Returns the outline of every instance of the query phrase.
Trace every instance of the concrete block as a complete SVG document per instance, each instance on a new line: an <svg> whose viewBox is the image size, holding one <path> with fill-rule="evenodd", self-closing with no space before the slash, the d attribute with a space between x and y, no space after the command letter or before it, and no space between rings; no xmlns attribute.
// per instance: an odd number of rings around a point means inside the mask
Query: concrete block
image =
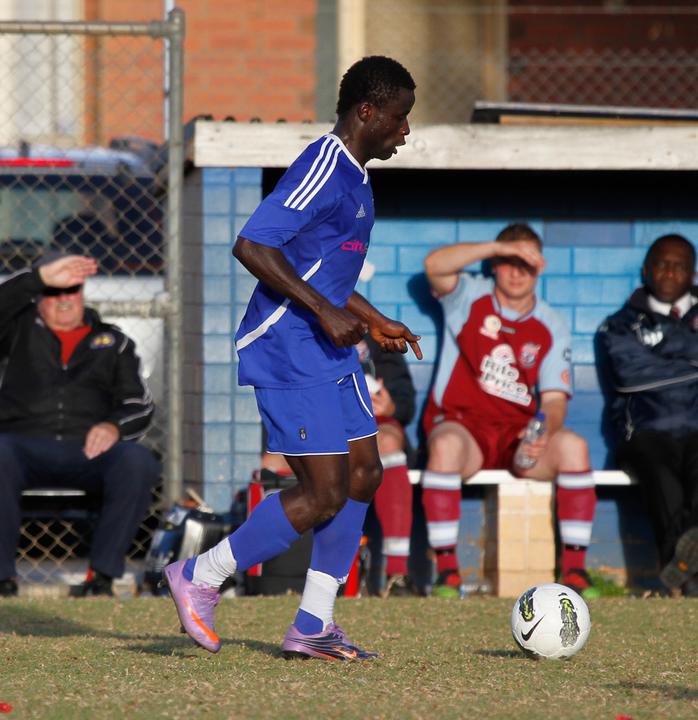
<svg viewBox="0 0 698 720"><path fill-rule="evenodd" d="M263 172L261 168L256 168L250 167L248 168L236 168L231 172L233 181L234 181L235 185L257 185L261 187L262 179L262 174Z"/></svg>
<svg viewBox="0 0 698 720"><path fill-rule="evenodd" d="M571 221L545 221L544 240L545 247L554 245L571 247L588 246L606 246L610 247L631 246L633 231L632 223L628 221L585 221L575 220Z"/></svg>
<svg viewBox="0 0 698 720"><path fill-rule="evenodd" d="M218 276L213 276L209 275L204 277L203 282L203 299L205 304L228 304L232 303L232 285L230 275Z"/></svg>
<svg viewBox="0 0 698 720"><path fill-rule="evenodd" d="M398 247L398 268L401 273L420 273L424 271L424 259L429 252L434 249L434 246L411 246L407 247Z"/></svg>
<svg viewBox="0 0 698 720"><path fill-rule="evenodd" d="M230 336L221 336L212 335L204 337L203 342L203 358L205 363L230 363L232 359L232 345Z"/></svg>
<svg viewBox="0 0 698 720"><path fill-rule="evenodd" d="M262 190L261 185L252 185L246 184L244 185L236 185L234 196L235 202L234 210L237 215L251 215L260 203L262 199Z"/></svg>
<svg viewBox="0 0 698 720"><path fill-rule="evenodd" d="M256 401L254 395L243 395L237 394L234 401L235 423L260 423L260 417Z"/></svg>
<svg viewBox="0 0 698 720"><path fill-rule="evenodd" d="M210 363L206 365L203 370L203 389L205 393L209 395L218 394L229 394L233 389L233 381L231 368L230 364L222 364L218 365Z"/></svg>
<svg viewBox="0 0 698 720"><path fill-rule="evenodd" d="M573 273L578 274L611 275L627 275L636 280L638 285L640 280L640 270L645 252L644 248L622 247L607 248L603 247L583 248L573 248Z"/></svg>
<svg viewBox="0 0 698 720"><path fill-rule="evenodd" d="M594 277L590 276L574 277L559 277L547 278L545 285L546 298L551 304L572 305L622 305L633 287L629 277Z"/></svg>
<svg viewBox="0 0 698 720"><path fill-rule="evenodd" d="M236 423L234 430L234 446L235 452L249 452L253 451L261 445L261 426L257 423Z"/></svg>
<svg viewBox="0 0 698 720"><path fill-rule="evenodd" d="M231 425L227 423L218 424L208 423L203 427L203 448L205 453L230 453L232 448L231 435Z"/></svg>
<svg viewBox="0 0 698 720"><path fill-rule="evenodd" d="M205 453L203 459L204 479L205 483L224 483L229 482L231 475L231 455L228 453Z"/></svg>
<svg viewBox="0 0 698 720"><path fill-rule="evenodd" d="M205 246L203 250L203 270L205 275L216 276L224 275L229 277L231 269L231 256L229 246L214 245L212 246Z"/></svg>
<svg viewBox="0 0 698 720"><path fill-rule="evenodd" d="M385 273L394 273L397 269L397 250L395 246L389 246L371 243L367 256L367 260L374 265L376 272Z"/></svg>
<svg viewBox="0 0 698 720"><path fill-rule="evenodd" d="M224 482L209 482L204 484L204 500L213 508L214 512L221 513L225 513L229 511L231 507L234 494L233 482L228 481Z"/></svg>
<svg viewBox="0 0 698 720"><path fill-rule="evenodd" d="M544 257L546 262L545 271L545 276L558 275L566 275L570 273L572 268L571 258L572 252L569 248L555 247L544 247Z"/></svg>
<svg viewBox="0 0 698 720"><path fill-rule="evenodd" d="M659 237L666 234L678 234L682 235L695 245L698 245L698 221L694 220L668 220L658 220L636 221L633 224L633 239L635 245L641 247L645 250Z"/></svg>
<svg viewBox="0 0 698 720"><path fill-rule="evenodd" d="M232 184L235 172L228 168L201 168L201 184L204 186L222 185L229 186ZM189 184L189 180L187 180L187 185Z"/></svg>
<svg viewBox="0 0 698 720"><path fill-rule="evenodd" d="M203 212L207 215L211 214L228 215L232 210L231 195L234 194L229 185L205 184L203 191Z"/></svg>
<svg viewBox="0 0 698 720"><path fill-rule="evenodd" d="M214 395L205 395L203 399L203 423L213 423L228 422L232 421L232 397L227 394L218 394Z"/></svg>
<svg viewBox="0 0 698 720"><path fill-rule="evenodd" d="M231 310L229 306L225 305L206 305L203 311L203 332L206 334L229 334L231 331Z"/></svg>
<svg viewBox="0 0 698 720"><path fill-rule="evenodd" d="M609 315L618 310L620 306L606 305L591 305L589 306L581 306L574 308L574 322L573 327L575 333L587 333L594 334L603 320Z"/></svg>
<svg viewBox="0 0 698 720"><path fill-rule="evenodd" d="M453 221L447 220L393 219L389 220L378 218L372 231L372 241L382 245L429 245L434 246L452 243L456 241L456 225Z"/></svg>
<svg viewBox="0 0 698 720"><path fill-rule="evenodd" d="M231 249L233 240L232 235L230 217L227 215L215 215L209 214L203 217L202 224L203 232L202 236L204 245L224 245Z"/></svg>
<svg viewBox="0 0 698 720"><path fill-rule="evenodd" d="M407 277L402 275L392 274L381 274L377 273L370 282L370 295L372 303L402 303L406 304L411 302L411 298L408 292L407 285Z"/></svg>
<svg viewBox="0 0 698 720"><path fill-rule="evenodd" d="M586 392L599 393L600 389L595 366L590 364L580 365L573 366L573 385L575 392Z"/></svg>
<svg viewBox="0 0 698 720"><path fill-rule="evenodd" d="M593 335L574 335L572 338L572 359L574 363L589 363L591 364L595 362L595 356L593 344Z"/></svg>

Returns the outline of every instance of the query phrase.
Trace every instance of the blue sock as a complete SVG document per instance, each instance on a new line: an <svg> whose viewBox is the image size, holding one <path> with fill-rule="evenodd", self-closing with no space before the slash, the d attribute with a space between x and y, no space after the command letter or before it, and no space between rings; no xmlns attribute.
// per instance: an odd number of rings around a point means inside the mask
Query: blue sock
<svg viewBox="0 0 698 720"><path fill-rule="evenodd" d="M349 573L360 543L364 521L369 504L356 501L349 498L341 510L332 518L314 529L313 534L313 547L310 568L334 577L340 582L344 582ZM299 610L293 624L303 634L314 634L323 631L324 624L321 619L303 610Z"/></svg>
<svg viewBox="0 0 698 720"><path fill-rule="evenodd" d="M282 507L279 493L274 493L263 500L253 511L248 519L233 533L229 537L232 552L237 564L237 570L243 572L254 565L274 557L289 548L292 543L300 537L289 521Z"/></svg>

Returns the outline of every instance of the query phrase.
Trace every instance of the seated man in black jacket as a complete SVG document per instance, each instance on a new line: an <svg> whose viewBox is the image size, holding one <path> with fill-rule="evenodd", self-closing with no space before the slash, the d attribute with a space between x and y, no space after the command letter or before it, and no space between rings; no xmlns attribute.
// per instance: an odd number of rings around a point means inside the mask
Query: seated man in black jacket
<svg viewBox="0 0 698 720"><path fill-rule="evenodd" d="M605 320L599 331L602 367L610 370L613 395L609 409L609 418L617 437L616 458L618 466L640 482L653 526L662 570L659 577L671 590L680 588L685 596L698 596L698 290L694 287L696 254L693 245L681 235L666 235L657 239L648 250L642 270L645 286L636 290L620 310Z"/></svg>
<svg viewBox="0 0 698 720"><path fill-rule="evenodd" d="M79 594L112 594L112 578L123 575L126 552L149 505L152 489L159 476L159 464L149 450L132 441L141 436L149 425L154 409L151 396L141 377L133 342L116 327L102 322L95 311L84 307L82 286L86 278L96 272L95 260L75 255L61 256L47 255L34 269L17 272L0 285L0 362L5 364L0 393L0 595L9 596L17 594L14 563L21 518L21 491L27 488L44 487L78 488L100 495L102 503L89 557L94 576L83 585Z"/></svg>

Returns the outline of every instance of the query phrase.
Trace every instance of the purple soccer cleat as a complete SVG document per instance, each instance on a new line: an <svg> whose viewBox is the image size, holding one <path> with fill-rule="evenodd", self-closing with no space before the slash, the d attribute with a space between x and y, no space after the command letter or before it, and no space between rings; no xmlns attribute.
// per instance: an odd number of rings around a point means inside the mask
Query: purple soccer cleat
<svg viewBox="0 0 698 720"><path fill-rule="evenodd" d="M221 597L219 591L212 586L195 584L185 578L182 572L187 559L172 563L164 568L164 577L175 605L182 627L182 632L186 632L195 643L211 653L216 653L220 650L221 642L214 629L214 610Z"/></svg>
<svg viewBox="0 0 698 720"><path fill-rule="evenodd" d="M305 659L310 658L318 658L339 661L366 660L377 658L379 654L364 651L351 644L346 638L345 634L337 624L331 622L323 632L315 634L307 635L300 633L293 624L289 628L281 647L284 657L288 659L298 657Z"/></svg>

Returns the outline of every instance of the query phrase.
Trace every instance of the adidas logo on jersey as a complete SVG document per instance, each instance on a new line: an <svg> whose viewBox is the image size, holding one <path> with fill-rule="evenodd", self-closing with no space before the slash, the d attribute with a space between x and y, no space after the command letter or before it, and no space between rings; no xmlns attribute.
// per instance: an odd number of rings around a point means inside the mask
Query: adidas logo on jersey
<svg viewBox="0 0 698 720"><path fill-rule="evenodd" d="M356 216L357 219L362 218L364 218L366 215L364 207L362 202Z"/></svg>

